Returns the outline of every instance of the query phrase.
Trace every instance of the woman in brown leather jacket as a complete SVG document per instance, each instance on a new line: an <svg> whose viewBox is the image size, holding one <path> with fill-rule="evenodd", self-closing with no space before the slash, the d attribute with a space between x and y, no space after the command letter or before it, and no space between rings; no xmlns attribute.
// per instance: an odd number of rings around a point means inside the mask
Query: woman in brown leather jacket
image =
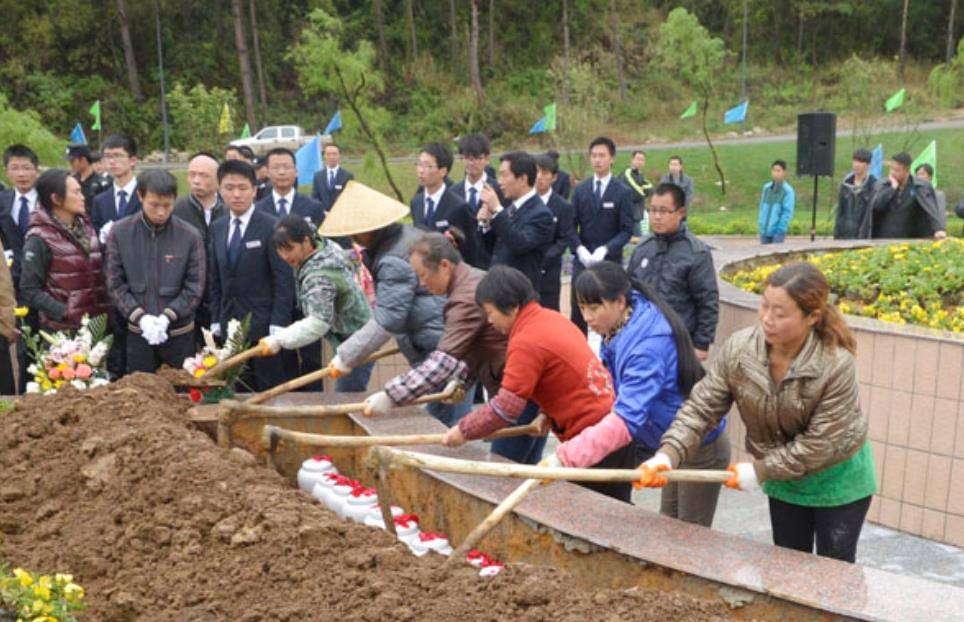
<svg viewBox="0 0 964 622"><path fill-rule="evenodd" d="M718 353L707 376L696 386L662 439L659 452L639 468L643 471L642 485L659 486L666 482L659 472L673 468L698 448L704 436L712 431L735 402L747 431L746 448L754 460L729 467L734 474L727 486L742 490L762 490L768 495L774 544L813 553L826 556L853 563L860 531L877 485L871 447L867 438L868 420L860 408L854 358L857 343L839 311L828 302L829 287L823 274L810 263L793 263L780 268L770 276L761 301L758 324L733 334Z"/></svg>

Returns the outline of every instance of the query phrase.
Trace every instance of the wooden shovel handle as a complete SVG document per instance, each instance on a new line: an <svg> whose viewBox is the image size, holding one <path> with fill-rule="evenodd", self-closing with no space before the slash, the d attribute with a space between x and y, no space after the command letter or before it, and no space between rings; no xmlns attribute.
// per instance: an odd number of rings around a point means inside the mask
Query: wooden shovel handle
<svg viewBox="0 0 964 622"><path fill-rule="evenodd" d="M251 359L261 355L262 348L258 343L256 345L224 360L218 363L205 374L202 378L207 377L215 378L238 365L246 362Z"/></svg>

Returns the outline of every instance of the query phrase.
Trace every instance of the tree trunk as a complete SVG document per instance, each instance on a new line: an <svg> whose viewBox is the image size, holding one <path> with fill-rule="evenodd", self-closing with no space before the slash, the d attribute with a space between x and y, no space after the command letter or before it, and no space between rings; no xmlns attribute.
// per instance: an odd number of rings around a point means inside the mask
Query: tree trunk
<svg viewBox="0 0 964 622"><path fill-rule="evenodd" d="M950 12L948 21L946 50L945 59L945 63L949 65L952 61L955 53L955 44L954 29L957 0L951 0Z"/></svg>
<svg viewBox="0 0 964 622"><path fill-rule="evenodd" d="M490 70L494 69L495 63L495 17L494 0L489 0L488 9L488 65Z"/></svg>
<svg viewBox="0 0 964 622"><path fill-rule="evenodd" d="M480 109L484 108L484 93L481 78L479 63L479 31L478 8L478 0L471 0L471 29L469 47L469 68L471 81L476 97L477 104Z"/></svg>
<svg viewBox="0 0 964 622"><path fill-rule="evenodd" d="M232 0L232 12L234 25L236 45L238 53L244 100L246 111L246 121L252 129L257 127L249 53L247 47L242 15L241 0Z"/></svg>
<svg viewBox="0 0 964 622"><path fill-rule="evenodd" d="M616 0L610 0L611 23L612 31L612 40L616 64L616 70L619 86L620 98L625 99L627 95L627 87L624 72L619 31L619 22L617 13Z"/></svg>
<svg viewBox="0 0 964 622"><path fill-rule="evenodd" d="M140 86L139 80L139 76L130 33L128 16L127 11L126 0L116 0L116 4L120 25L122 44L124 52L128 77L129 87L136 100L143 101L143 93Z"/></svg>
<svg viewBox="0 0 964 622"><path fill-rule="evenodd" d="M458 73L458 52L457 17L456 0L450 0L450 54L451 58L453 75Z"/></svg>
<svg viewBox="0 0 964 622"><path fill-rule="evenodd" d="M721 184L721 192L725 197L726 191L726 183L724 173L720 165L718 155L707 128L707 115L709 99L708 95L704 95L702 105L702 130L712 155L715 168L718 174ZM687 214L691 213L687 205Z"/></svg>
<svg viewBox="0 0 964 622"><path fill-rule="evenodd" d="M410 36L409 47L408 51L410 60L414 60L418 55L416 31L414 17L414 13L413 0L405 0L405 13L406 25L409 31Z"/></svg>
<svg viewBox="0 0 964 622"><path fill-rule="evenodd" d="M570 93L569 63L570 57L570 37L568 15L568 0L562 0L562 16L563 38L563 57L562 61L563 65L563 92L562 97L563 103L568 104Z"/></svg>
<svg viewBox="0 0 964 622"><path fill-rule="evenodd" d="M798 21L797 44L797 49L798 57L802 58L803 52L803 44L804 22L804 16L802 10L798 14Z"/></svg>
<svg viewBox="0 0 964 622"><path fill-rule="evenodd" d="M379 62L383 67L387 65L388 61L388 54L385 36L385 21L382 0L374 0L374 9L378 42L378 58Z"/></svg>
<svg viewBox="0 0 964 622"><path fill-rule="evenodd" d="M253 39L255 63L257 75L262 118L266 123L267 118L268 108L263 66L261 55L255 5L255 0L249 0L249 5ZM251 127L252 133L255 128Z"/></svg>
<svg viewBox="0 0 964 622"><path fill-rule="evenodd" d="M899 66L899 75L902 84L904 79L906 60L906 31L909 6L909 0L903 0L903 6L900 37Z"/></svg>

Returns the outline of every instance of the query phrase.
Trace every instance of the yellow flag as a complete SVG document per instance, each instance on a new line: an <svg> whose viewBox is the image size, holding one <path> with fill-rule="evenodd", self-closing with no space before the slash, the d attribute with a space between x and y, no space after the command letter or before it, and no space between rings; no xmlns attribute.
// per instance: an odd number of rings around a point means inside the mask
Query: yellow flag
<svg viewBox="0 0 964 622"><path fill-rule="evenodd" d="M225 102L220 116L219 125L219 134L225 134L229 133L232 131L230 110L227 102Z"/></svg>

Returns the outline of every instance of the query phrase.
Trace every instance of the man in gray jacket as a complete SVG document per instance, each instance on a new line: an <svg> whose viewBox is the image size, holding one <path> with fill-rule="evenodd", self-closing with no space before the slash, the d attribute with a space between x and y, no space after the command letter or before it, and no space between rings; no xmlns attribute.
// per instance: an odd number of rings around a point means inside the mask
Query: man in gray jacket
<svg viewBox="0 0 964 622"><path fill-rule="evenodd" d="M375 305L372 317L364 326L341 344L329 365L333 376L340 377L363 363L392 337L411 366L416 366L436 349L444 327L443 310L445 299L430 293L419 284L418 278L409 261L411 247L422 235L415 227L395 222L410 212L408 207L357 182L351 180L319 229L325 237L351 236L352 240L364 248L364 262L373 279L375 288ZM425 407L431 414L442 421L456 421L469 410L467 405L435 404Z"/></svg>
<svg viewBox="0 0 964 622"><path fill-rule="evenodd" d="M712 256L709 247L689 231L685 223L686 210L683 204L685 196L681 188L671 183L662 183L654 190L648 209L651 234L643 239L632 254L627 269L631 276L651 285L677 313L686 325L694 344L697 357L702 361L706 360L710 344L714 341L719 312L719 296Z"/></svg>

